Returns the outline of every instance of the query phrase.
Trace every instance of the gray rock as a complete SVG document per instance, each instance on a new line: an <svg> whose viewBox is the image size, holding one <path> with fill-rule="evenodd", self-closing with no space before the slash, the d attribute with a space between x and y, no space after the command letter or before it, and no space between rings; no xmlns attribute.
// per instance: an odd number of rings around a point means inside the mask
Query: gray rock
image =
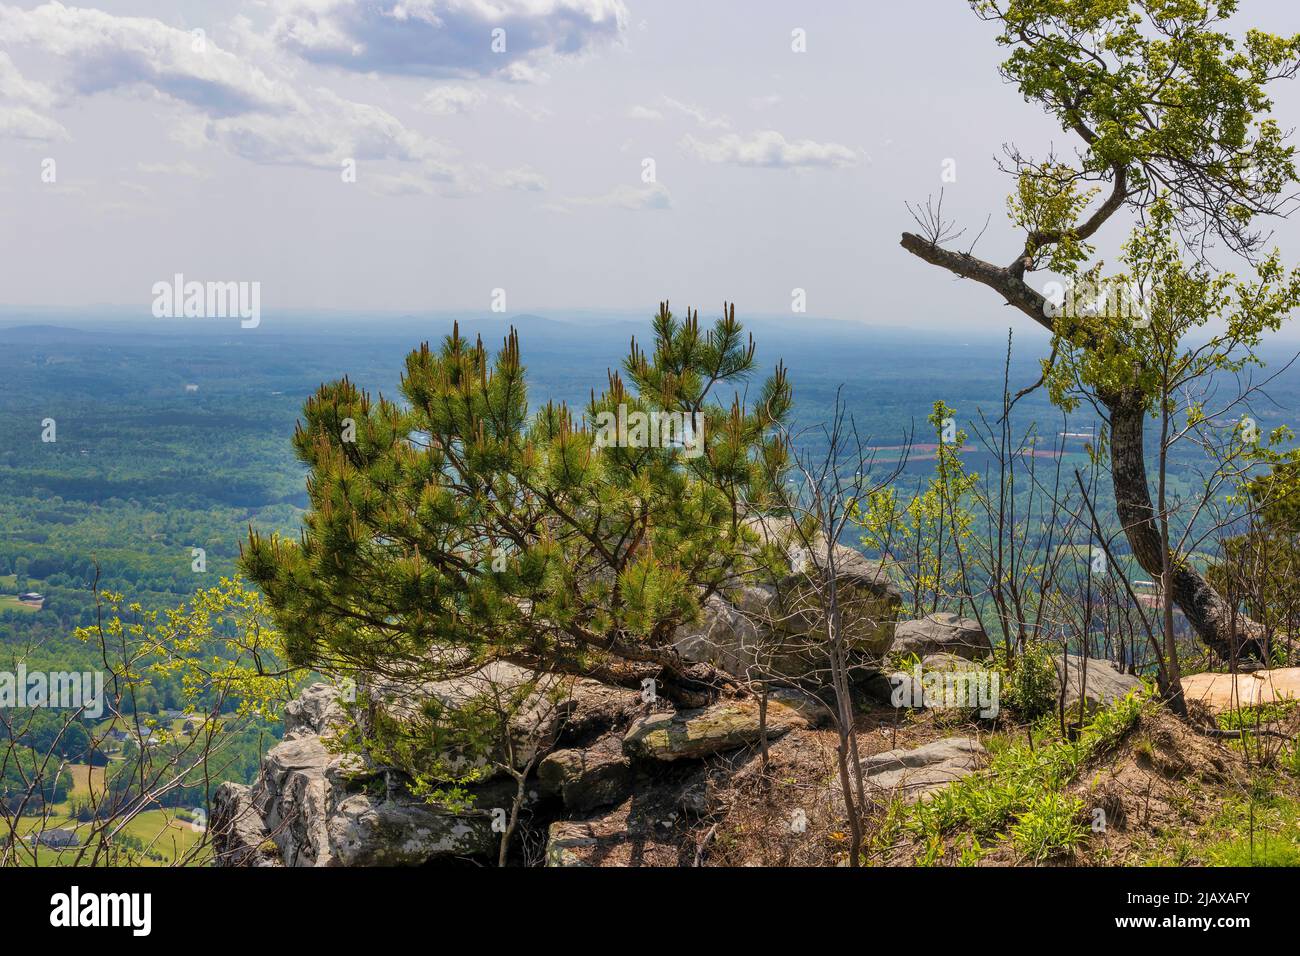
<svg viewBox="0 0 1300 956"><path fill-rule="evenodd" d="M429 701L435 699L447 707L460 707L489 694L513 695L534 686L521 707L510 716L510 728L515 768L523 769L555 745L562 730L583 736L627 722L643 710L638 690L611 687L592 680L549 676L539 682L535 673L502 661L495 661L470 674L454 679L413 685L388 683L375 691L381 709L394 719L410 720L419 716ZM477 755L471 759L461 754L449 753L442 755L448 766L461 772L473 769L487 770L488 759ZM490 776L504 775L504 769L489 769ZM496 755L504 763L504 753Z"/></svg>
<svg viewBox="0 0 1300 956"><path fill-rule="evenodd" d="M766 644L772 643L754 622L758 617L742 613L741 609L716 594L709 597L701 608L699 621L679 628L675 637L674 647L683 659L692 663L708 663L728 673L739 676L747 675L759 660Z"/></svg>
<svg viewBox="0 0 1300 956"><path fill-rule="evenodd" d="M588 679L578 679L566 688L569 697L562 707L564 732L568 734L587 735L601 733L623 725L641 714L645 707L639 690L607 685Z"/></svg>
<svg viewBox="0 0 1300 956"><path fill-rule="evenodd" d="M332 855L331 864L339 866L414 866L439 858L472 856L489 857L496 853L500 837L492 831L491 815L485 811L477 814L453 813L411 799L389 800L358 792L343 799L329 818L327 828Z"/></svg>
<svg viewBox="0 0 1300 956"><path fill-rule="evenodd" d="M701 773L692 776L679 792L678 807L689 816L702 817L709 815L718 808L716 790L708 774Z"/></svg>
<svg viewBox="0 0 1300 956"><path fill-rule="evenodd" d="M926 799L955 781L976 771L980 766L986 751L978 741L964 737L952 737L929 743L913 749L895 749L863 758L860 763L866 784L874 791L891 798L898 797L909 803Z"/></svg>
<svg viewBox="0 0 1300 956"><path fill-rule="evenodd" d="M325 822L329 811L329 788L324 774L331 758L320 737L300 730L274 747L264 756L259 776L250 793L252 804L262 818L263 827L278 847L280 857L285 866L327 866L332 862Z"/></svg>
<svg viewBox="0 0 1300 956"><path fill-rule="evenodd" d="M825 649L825 617L817 589L826 579L827 556L824 549L808 549L787 541L782 543L791 570L778 583L763 585L735 580L722 596L713 594L703 605L699 621L679 628L674 646L687 662L706 662L731 674L746 677L754 673L779 676L814 686L826 686L829 681L829 662ZM890 580L884 563L870 560L852 548L837 545L833 554L841 615L852 666L881 659L892 641L902 594ZM751 524L772 534L789 527L771 519Z"/></svg>
<svg viewBox="0 0 1300 956"><path fill-rule="evenodd" d="M418 865L437 858L495 855L499 837L491 828L493 808L508 809L517 789L513 779L482 783L469 788L470 809L454 811L431 805L410 793L396 773L390 776L353 754L331 754L323 738L309 728L335 726L323 717L331 713L320 685L313 685L298 701L290 720L293 730L265 755L255 785L223 784L214 796L212 825L216 865L225 866L321 866ZM536 801L536 791L526 794L526 805Z"/></svg>
<svg viewBox="0 0 1300 956"><path fill-rule="evenodd" d="M1066 719L1077 724L1079 720L1081 697L1083 701L1083 718L1085 722L1101 708L1111 706L1131 693L1142 691L1142 681L1136 676L1123 673L1108 661L1096 658L1085 659L1078 655L1068 654L1055 656L1053 660L1056 672L1058 695L1063 680L1065 684L1064 702Z"/></svg>
<svg viewBox="0 0 1300 956"><path fill-rule="evenodd" d="M914 655L923 658L929 655L942 653L955 655L971 660L982 659L992 654L992 643L977 620L961 618L949 612L938 612L920 619L902 622L897 625L891 651L898 655Z"/></svg>
<svg viewBox="0 0 1300 956"><path fill-rule="evenodd" d="M778 687L769 690L769 703L776 702L792 709L803 719L808 727L817 728L832 725L834 718L833 707L811 693L793 688Z"/></svg>
<svg viewBox="0 0 1300 956"><path fill-rule="evenodd" d="M869 699L879 704L892 705L892 698L894 686L892 679L892 674L877 670L863 670L854 675L854 684Z"/></svg>
<svg viewBox="0 0 1300 956"><path fill-rule="evenodd" d="M668 713L654 713L636 720L622 741L623 750L629 757L662 761L697 758L758 743L760 738L759 708L755 700L746 699L720 702L705 708ZM790 708L778 702L770 701L767 710L767 737L774 740L793 729L807 726L806 721Z"/></svg>
<svg viewBox="0 0 1300 956"><path fill-rule="evenodd" d="M902 602L902 593L891 580L885 563L869 559L854 549L838 544L834 550L836 586L847 646L854 655L878 661L888 650L893 640L898 610ZM814 584L826 580L827 555L823 548L808 550L800 548L793 553L791 575L778 584L781 612L778 630L793 638L803 638L808 650L802 655L819 668L825 668L825 658L821 651L826 622Z"/></svg>
<svg viewBox="0 0 1300 956"><path fill-rule="evenodd" d="M538 782L543 792L560 796L566 808L577 813L584 813L600 806L621 803L629 794L633 779L631 764L623 752L621 738L615 734L603 738L590 748L561 750L553 752L543 759L538 769Z"/></svg>
<svg viewBox="0 0 1300 956"><path fill-rule="evenodd" d="M326 767L325 774L329 786L337 790L348 790L355 789L382 775L382 771L360 754L352 753L341 753L333 756Z"/></svg>
<svg viewBox="0 0 1300 956"><path fill-rule="evenodd" d="M984 669L982 665L970 659L951 653L930 653L921 659L922 671L935 671L947 673L965 671L979 671Z"/></svg>
<svg viewBox="0 0 1300 956"><path fill-rule="evenodd" d="M215 865L225 867L272 867L281 865L277 848L269 839L261 817L253 803L249 786L231 782L220 784L213 796L208 831L213 847Z"/></svg>
<svg viewBox="0 0 1300 956"><path fill-rule="evenodd" d="M491 695L512 696L527 690L537 676L532 672L504 661L493 661L470 673L448 680L414 683L392 681L377 682L370 689L376 707L391 719L406 722L419 720L429 703L435 701L448 708L462 707ZM552 745L564 712L563 708L547 691L553 688L554 681L544 688L539 686L531 692L509 720L516 768L523 768ZM490 761L485 757L477 755L472 757L448 752L442 758L456 773L485 768Z"/></svg>
<svg viewBox="0 0 1300 956"><path fill-rule="evenodd" d="M306 687L296 698L285 705L283 721L286 736L302 731L319 735L327 735L342 726L346 720L344 709L338 698L339 690L331 684L319 682Z"/></svg>

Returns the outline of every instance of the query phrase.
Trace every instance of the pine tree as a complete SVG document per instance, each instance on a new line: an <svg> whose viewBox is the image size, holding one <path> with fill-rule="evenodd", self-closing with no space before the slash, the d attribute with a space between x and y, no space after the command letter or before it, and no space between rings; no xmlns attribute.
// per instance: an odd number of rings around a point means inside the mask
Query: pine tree
<svg viewBox="0 0 1300 956"><path fill-rule="evenodd" d="M308 466L309 507L299 542L251 532L240 563L267 595L292 663L332 672L354 672L406 681L440 679L502 660L542 671L586 675L631 687L653 677L667 696L698 703L736 682L706 665L684 663L672 647L677 626L697 619L702 603L752 565L757 538L745 525L746 512L773 502L773 482L784 480L786 448L776 435L791 408L792 390L779 364L749 405L735 390L755 369L753 340L746 341L731 305L709 331L702 331L696 312L678 321L663 302L653 323L653 348L647 353L633 340L629 355L579 419L564 404L548 403L530 413L518 336L513 328L495 357L454 330L436 352L426 343L407 356L400 402L373 398L346 378L323 386L308 400L293 440L298 455Z"/></svg>

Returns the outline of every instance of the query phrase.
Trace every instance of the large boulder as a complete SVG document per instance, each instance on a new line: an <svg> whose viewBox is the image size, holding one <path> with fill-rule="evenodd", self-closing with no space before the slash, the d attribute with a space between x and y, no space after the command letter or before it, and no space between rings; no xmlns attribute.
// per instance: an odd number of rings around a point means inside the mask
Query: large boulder
<svg viewBox="0 0 1300 956"><path fill-rule="evenodd" d="M826 622L822 597L833 561L840 613L852 667L880 660L891 645L902 594L892 582L885 564L867 558L853 548L837 544L829 560L824 546L805 547L794 534L791 523L777 519L752 519L746 524L758 534L760 540L777 548L789 568L772 583L741 579L728 582L721 595L712 595L703 605L699 621L678 629L674 648L688 662L706 662L736 676L773 675L820 686L829 684L829 660L826 650Z"/></svg>
<svg viewBox="0 0 1300 956"><path fill-rule="evenodd" d="M389 865L417 865L441 858L492 855L498 837L492 830L492 811L509 807L512 786L490 783L469 788L470 808L451 812L411 795L401 783L385 779L382 793L352 789L357 774L339 771L350 755L332 755L319 736L299 729L265 755L259 776L252 788L228 783L221 786L213 810L214 851L218 865L255 866L274 862L293 867Z"/></svg>
<svg viewBox="0 0 1300 956"><path fill-rule="evenodd" d="M544 758L538 768L538 781L543 793L561 796L566 809L583 814L599 806L619 803L626 798L632 786L633 776L630 762L623 752L621 737L612 734L600 739L590 748L557 750Z"/></svg>
<svg viewBox="0 0 1300 956"><path fill-rule="evenodd" d="M1185 697L1188 701L1200 701L1215 713L1300 699L1300 667L1293 667L1234 674L1201 673L1182 678L1182 684Z"/></svg>
<svg viewBox="0 0 1300 956"><path fill-rule="evenodd" d="M675 648L684 660L693 663L708 663L732 675L747 676L765 656L765 650L774 644L767 629L760 629L756 621L762 618L744 612L741 608L716 594L710 596L701 608L698 621L679 628L675 636ZM739 600L741 595L733 594Z"/></svg>
<svg viewBox="0 0 1300 956"><path fill-rule="evenodd" d="M992 654L992 643L978 621L959 617L951 612L939 612L914 620L902 622L897 625L891 651L900 656L916 655L920 659L932 654L951 654L971 660L983 659Z"/></svg>
<svg viewBox="0 0 1300 956"><path fill-rule="evenodd" d="M646 708L640 690L607 685L594 680L583 678L564 684L564 692L568 698L562 704L563 724L561 729L565 739L598 735L613 727L622 726L641 714Z"/></svg>
<svg viewBox="0 0 1300 956"><path fill-rule="evenodd" d="M890 578L886 563L869 559L853 548L836 544L833 559L837 597L847 644L853 656L873 660L881 659L892 644L902 593ZM789 638L792 648L808 664L823 670L827 666L824 648L826 622L821 594L828 577L828 559L824 548L807 549L801 547L793 549L790 574L777 587L780 618L775 622L776 630Z"/></svg>
<svg viewBox="0 0 1300 956"><path fill-rule="evenodd" d="M495 853L501 836L493 832L491 815L487 806L478 812L453 812L434 807L413 798L381 799L366 793L354 793L344 797L329 816L327 826L331 854L330 864L337 866L415 866L432 860L456 857L487 857Z"/></svg>
<svg viewBox="0 0 1300 956"><path fill-rule="evenodd" d="M898 798L909 803L927 799L953 782L976 771L982 764L986 751L978 741L967 737L950 737L910 749L895 749L864 758L860 761L865 783L871 791L889 798Z"/></svg>
<svg viewBox="0 0 1300 956"><path fill-rule="evenodd" d="M769 690L769 705L774 702L794 710L810 728L819 728L831 725L835 719L834 705L811 693L794 688L776 687Z"/></svg>
<svg viewBox="0 0 1300 956"><path fill-rule="evenodd" d="M636 720L622 740L623 752L634 758L669 762L681 759L701 758L716 753L756 744L761 740L758 702L750 699L718 702L705 708L666 713L654 713ZM773 740L793 729L806 727L807 723L796 711L776 701L769 701L766 716L767 739Z"/></svg>
<svg viewBox="0 0 1300 956"><path fill-rule="evenodd" d="M567 738L587 736L628 721L642 711L643 705L639 691L605 685L593 680L556 674L540 678L536 673L503 661L495 661L461 677L434 682L376 684L371 691L378 710L391 718L408 721L419 716L432 700L448 708L463 707L486 696L507 699L524 693L523 705L510 714L511 753L516 770L526 768L558 743L562 732ZM490 777L504 775L505 752L493 755L448 753L441 755L447 766L459 772L478 770Z"/></svg>
<svg viewBox="0 0 1300 956"><path fill-rule="evenodd" d="M1112 706L1130 694L1140 692L1143 688L1142 680L1133 675L1123 673L1108 661L1096 658L1085 659L1079 655L1067 654L1053 657L1058 693L1064 683L1064 703L1066 720L1079 723L1081 700L1084 723L1100 709Z"/></svg>

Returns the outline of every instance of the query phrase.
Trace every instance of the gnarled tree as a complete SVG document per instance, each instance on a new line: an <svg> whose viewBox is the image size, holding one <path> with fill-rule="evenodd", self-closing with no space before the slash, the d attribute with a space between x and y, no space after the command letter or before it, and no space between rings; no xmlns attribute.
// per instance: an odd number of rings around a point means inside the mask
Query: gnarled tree
<svg viewBox="0 0 1300 956"><path fill-rule="evenodd" d="M1170 210L1169 227L1198 258L1219 245L1253 262L1265 242L1259 220L1289 214L1295 199L1293 149L1270 114L1269 82L1294 76L1300 63L1300 37L1282 38L1252 29L1240 40L1227 33L1225 21L1235 13L1236 3L1157 0L1105 3L1088 0L970 0L974 13L1001 28L998 42L1012 51L1001 67L1005 78L1079 140L1075 156L1067 161L1050 154L1037 162L1009 146L1003 168L1017 178L1009 204L1012 221L1025 237L1021 247L1005 266L950 247L956 231L930 206L916 216L922 232L902 234L901 245L912 254L959 277L986 285L1054 335L1048 373L1063 349L1106 355L1115 344L1045 295L1027 276L1046 270L1068 281L1098 275L1098 267L1085 268L1094 251L1089 242L1121 210L1140 218L1159 200ZM1141 354L1129 349L1130 369L1092 384L1092 394L1107 420L1112 477L1119 518L1136 559L1149 574L1160 576L1166 557L1147 478L1143 428L1154 403ZM1260 628L1234 614L1221 595L1187 562L1175 561L1171 574L1172 596L1203 641L1226 659L1254 650Z"/></svg>

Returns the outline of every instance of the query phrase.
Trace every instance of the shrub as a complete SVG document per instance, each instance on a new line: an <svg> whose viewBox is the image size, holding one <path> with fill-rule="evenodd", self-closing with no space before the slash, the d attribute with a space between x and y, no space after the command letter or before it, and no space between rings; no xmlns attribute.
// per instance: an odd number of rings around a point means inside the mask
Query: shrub
<svg viewBox="0 0 1300 956"><path fill-rule="evenodd" d="M1020 853L1035 862L1040 862L1053 856L1074 850L1084 839L1088 829L1079 821L1083 810L1083 800L1079 797L1053 792L1045 792L1034 797L1009 830L1013 844Z"/></svg>
<svg viewBox="0 0 1300 956"><path fill-rule="evenodd" d="M1006 702L1026 720L1033 720L1054 710L1057 696L1057 676L1050 649L1046 644L1034 642L1027 644L1019 655L1003 671L1003 696Z"/></svg>

